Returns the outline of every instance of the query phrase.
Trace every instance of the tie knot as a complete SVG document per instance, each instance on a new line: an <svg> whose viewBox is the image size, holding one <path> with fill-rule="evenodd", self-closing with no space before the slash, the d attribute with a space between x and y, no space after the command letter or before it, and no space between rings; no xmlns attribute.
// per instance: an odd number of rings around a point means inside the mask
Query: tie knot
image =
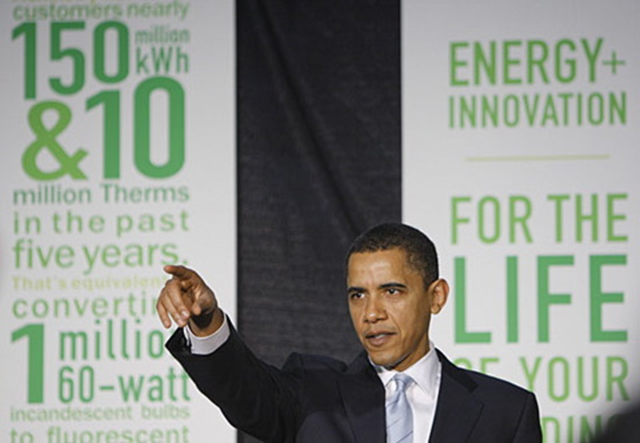
<svg viewBox="0 0 640 443"><path fill-rule="evenodd" d="M397 391L402 391L406 390L407 386L414 380L409 375L402 373L398 373L392 378L396 381Z"/></svg>

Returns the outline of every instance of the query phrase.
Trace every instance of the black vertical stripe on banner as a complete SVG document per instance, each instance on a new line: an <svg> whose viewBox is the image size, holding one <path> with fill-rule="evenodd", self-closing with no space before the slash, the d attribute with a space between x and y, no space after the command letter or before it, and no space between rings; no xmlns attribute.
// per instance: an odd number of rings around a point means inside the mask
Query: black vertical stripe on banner
<svg viewBox="0 0 640 443"><path fill-rule="evenodd" d="M291 351L329 355L348 361L360 350L347 311L344 275L344 253L355 236L374 224L401 219L400 37L400 1L275 1L237 0L238 173L238 327L243 337L258 356L279 366ZM257 441L241 435L240 442Z"/></svg>

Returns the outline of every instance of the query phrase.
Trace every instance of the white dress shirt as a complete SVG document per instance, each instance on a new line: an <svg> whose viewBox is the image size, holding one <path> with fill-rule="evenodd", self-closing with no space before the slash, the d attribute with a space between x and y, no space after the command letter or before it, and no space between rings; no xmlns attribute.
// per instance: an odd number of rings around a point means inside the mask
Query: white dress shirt
<svg viewBox="0 0 640 443"><path fill-rule="evenodd" d="M413 412L414 432L414 443L427 443L430 435L435 413L440 386L441 374L441 364L436 354L434 345L431 341L429 352L404 372L415 381L406 389L407 397ZM205 337L198 337L186 326L183 330L192 354L203 355L213 353L230 337L230 328L227 322L226 315L223 315L223 325L214 333ZM395 389L395 383L391 380L398 371L388 370L372 363L385 388L385 396L391 395Z"/></svg>
<svg viewBox="0 0 640 443"><path fill-rule="evenodd" d="M406 388L407 398L411 407L413 415L414 443L427 443L431 432L440 388L441 372L441 364L436 354L434 344L430 342L430 349L427 354L403 372L411 377L415 381ZM390 396L396 389L395 383L392 379L398 371L390 370L372 363L385 388L385 396Z"/></svg>
<svg viewBox="0 0 640 443"><path fill-rule="evenodd" d="M228 324L226 315L223 312L223 323L221 327L211 335L200 337L195 335L190 329L188 325L183 328L184 335L190 347L191 354L202 355L211 354L224 344L230 335L230 329Z"/></svg>

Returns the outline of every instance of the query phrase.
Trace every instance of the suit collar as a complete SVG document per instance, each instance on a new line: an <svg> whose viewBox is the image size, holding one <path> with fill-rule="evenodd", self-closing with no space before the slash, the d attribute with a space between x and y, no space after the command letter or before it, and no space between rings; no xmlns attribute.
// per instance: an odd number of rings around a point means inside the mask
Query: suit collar
<svg viewBox="0 0 640 443"><path fill-rule="evenodd" d="M430 438L430 442L451 441L467 441L468 437L476 424L484 406L482 402L475 398L473 392L477 387L476 382L464 371L452 364L441 352L437 350L442 367L442 373L441 384L437 404L436 413Z"/></svg>
<svg viewBox="0 0 640 443"><path fill-rule="evenodd" d="M343 403L352 428L355 441L359 443L386 443L385 409L380 407L385 401L385 392L382 383L369 362L366 352L362 352L349 366L344 377L339 378L339 386Z"/></svg>

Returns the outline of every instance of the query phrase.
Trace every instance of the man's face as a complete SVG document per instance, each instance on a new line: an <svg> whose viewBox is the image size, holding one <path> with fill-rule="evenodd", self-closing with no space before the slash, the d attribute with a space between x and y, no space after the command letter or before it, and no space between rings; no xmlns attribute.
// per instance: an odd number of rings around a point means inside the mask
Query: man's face
<svg viewBox="0 0 640 443"><path fill-rule="evenodd" d="M436 280L426 289L422 275L408 264L405 251L400 249L390 249L376 252L354 253L349 257L347 281L350 313L353 324L360 340L372 361L376 364L401 371L405 370L427 353L429 349L428 331L431 314L439 312L446 301L449 285L443 280Z"/></svg>

